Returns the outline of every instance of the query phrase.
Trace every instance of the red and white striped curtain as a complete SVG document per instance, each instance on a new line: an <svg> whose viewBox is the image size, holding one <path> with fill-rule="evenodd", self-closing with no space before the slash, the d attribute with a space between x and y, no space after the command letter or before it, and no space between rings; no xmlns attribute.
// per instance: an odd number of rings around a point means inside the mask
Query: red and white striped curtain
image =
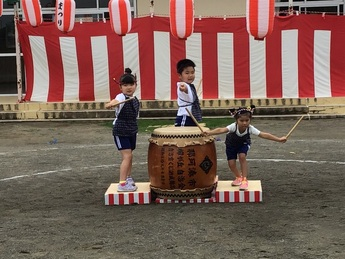
<svg viewBox="0 0 345 259"><path fill-rule="evenodd" d="M345 16L327 16L325 20L321 15L291 15L290 19L275 17L274 32L263 41L257 41L246 32L244 17L227 19L219 18L195 19L195 32L186 40L180 40L171 36L168 17L144 17L133 19L133 30L125 37L118 37L111 29L108 23L76 23L74 29L65 37L50 23L34 28L23 22L18 24L19 37L25 64L26 90L25 100L31 101L58 102L79 101L107 101L118 93L119 89L113 79L122 75L125 67L130 67L137 76L138 86L135 95L142 100L176 100L176 83L178 79L176 72L176 62L186 56L196 62L196 85L202 79L202 84L199 90L200 99L279 98L345 97L345 50L344 46L345 24Z"/></svg>
<svg viewBox="0 0 345 259"><path fill-rule="evenodd" d="M57 0L56 3L56 11L55 9L56 20L55 22L58 29L63 32L69 32L73 30L75 22L75 11L76 7L75 2L74 0Z"/></svg>
<svg viewBox="0 0 345 259"><path fill-rule="evenodd" d="M3 10L3 0L0 0L0 18L2 16Z"/></svg>
<svg viewBox="0 0 345 259"><path fill-rule="evenodd" d="M266 37L271 34L273 30L274 18L274 8L275 0L247 0L246 5L246 25L248 33L253 36L257 40L262 40Z"/></svg>
<svg viewBox="0 0 345 259"><path fill-rule="evenodd" d="M192 0L170 0L170 29L173 36L179 39L186 39L193 33L194 27L194 1Z"/></svg>
<svg viewBox="0 0 345 259"><path fill-rule="evenodd" d="M43 21L42 14L41 5L39 0L21 0L21 6L23 10L26 22L32 26L34 27L39 26L42 22Z"/></svg>
<svg viewBox="0 0 345 259"><path fill-rule="evenodd" d="M129 0L110 0L108 4L110 18L110 22L112 30L117 34L120 36L123 36L130 32L132 25L131 8Z"/></svg>

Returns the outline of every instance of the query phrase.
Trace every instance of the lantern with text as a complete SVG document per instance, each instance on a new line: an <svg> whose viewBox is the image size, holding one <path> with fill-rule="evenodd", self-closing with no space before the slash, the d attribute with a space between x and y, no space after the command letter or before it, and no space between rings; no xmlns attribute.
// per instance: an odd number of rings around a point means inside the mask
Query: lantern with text
<svg viewBox="0 0 345 259"><path fill-rule="evenodd" d="M253 36L257 40L263 40L266 36L270 35L273 30L274 18L274 8L275 0L247 0L246 7L246 25L248 33Z"/></svg>
<svg viewBox="0 0 345 259"><path fill-rule="evenodd" d="M74 29L75 17L75 11L76 7L75 2L74 0L57 0L56 3L56 11L55 9L56 20L55 22L58 29L63 32L69 32Z"/></svg>
<svg viewBox="0 0 345 259"><path fill-rule="evenodd" d="M3 10L3 0L0 0L0 18L2 16Z"/></svg>
<svg viewBox="0 0 345 259"><path fill-rule="evenodd" d="M186 39L193 33L194 27L194 1L192 0L170 0L170 26L171 34L179 39Z"/></svg>
<svg viewBox="0 0 345 259"><path fill-rule="evenodd" d="M42 22L43 20L42 16L42 12L40 2L39 0L22 0L21 2L21 6L23 10L26 22L32 26L35 27L39 26Z"/></svg>
<svg viewBox="0 0 345 259"><path fill-rule="evenodd" d="M120 36L123 36L127 34L131 29L132 25L131 8L129 0L110 0L108 5L109 11L110 21L111 27L114 32Z"/></svg>

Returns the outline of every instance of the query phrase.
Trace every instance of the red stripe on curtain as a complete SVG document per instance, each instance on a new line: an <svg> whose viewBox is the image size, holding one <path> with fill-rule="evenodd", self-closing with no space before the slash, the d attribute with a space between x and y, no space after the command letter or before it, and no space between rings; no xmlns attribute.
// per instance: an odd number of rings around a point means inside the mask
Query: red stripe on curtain
<svg viewBox="0 0 345 259"><path fill-rule="evenodd" d="M281 31L279 27L275 26L272 33L265 39L266 41L266 92L267 98L282 98L282 59L281 50L282 46L281 39Z"/></svg>
<svg viewBox="0 0 345 259"><path fill-rule="evenodd" d="M331 17L327 15L326 19L331 21L332 26L333 26L331 35L330 58L330 72L331 74L330 78L331 84L331 92L333 97L338 97L345 96L345 49L344 45L345 33L345 19L337 19L338 16Z"/></svg>
<svg viewBox="0 0 345 259"><path fill-rule="evenodd" d="M59 38L54 35L51 39L45 38L45 42L47 58L49 74L49 85L47 101L50 102L62 102L64 99L64 79L63 66L60 45L57 46L54 44L59 43Z"/></svg>
<svg viewBox="0 0 345 259"><path fill-rule="evenodd" d="M202 88L203 98L208 99L217 99L218 97L218 66L217 43L217 33L214 31L202 34L202 72L203 70L202 79ZM196 88L199 82L195 82Z"/></svg>
<svg viewBox="0 0 345 259"><path fill-rule="evenodd" d="M155 100L155 70L154 55L153 34L153 30L154 22L152 18L150 18L145 20L141 23L133 27L134 31L139 31L138 35L139 51L139 55L140 72L141 76L140 81L141 89L141 99L150 100ZM148 29L141 30L137 27L139 26ZM135 71L132 72L135 73Z"/></svg>
<svg viewBox="0 0 345 259"><path fill-rule="evenodd" d="M115 98L117 94L121 93L119 86L119 84L114 81L113 78L118 82L122 74L124 74L124 68L125 70L123 63L124 63L123 52L123 44L122 37L118 36L116 37L107 37L107 42L108 46L112 49L108 51L108 55L109 77L109 87L110 97L111 99ZM135 73L135 70L131 72Z"/></svg>
<svg viewBox="0 0 345 259"><path fill-rule="evenodd" d="M309 97L315 95L314 74L314 32L311 28L312 24L308 23L309 22L305 22L300 25L307 27L303 32L299 29L298 36L298 83L299 87L298 89L299 93L299 97ZM297 19L294 20L297 21Z"/></svg>
<svg viewBox="0 0 345 259"><path fill-rule="evenodd" d="M76 37L77 54L79 74L79 101L95 101L94 80L94 76L92 56L91 55L92 51L91 44L91 40L89 35L84 35L83 33L79 33L79 37ZM81 27L75 26L74 33L78 33Z"/></svg>

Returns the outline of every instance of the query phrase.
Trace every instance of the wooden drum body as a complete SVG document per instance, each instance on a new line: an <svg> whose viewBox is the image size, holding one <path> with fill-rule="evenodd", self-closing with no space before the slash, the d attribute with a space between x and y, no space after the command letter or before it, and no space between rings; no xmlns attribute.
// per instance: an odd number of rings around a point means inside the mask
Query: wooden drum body
<svg viewBox="0 0 345 259"><path fill-rule="evenodd" d="M155 129L151 135L148 153L148 168L151 190L160 198L182 199L199 198L203 198L210 197L215 184L217 168L217 161L214 137L210 136L205 137L201 135L201 130L197 127L167 127ZM203 128L204 131L209 128Z"/></svg>

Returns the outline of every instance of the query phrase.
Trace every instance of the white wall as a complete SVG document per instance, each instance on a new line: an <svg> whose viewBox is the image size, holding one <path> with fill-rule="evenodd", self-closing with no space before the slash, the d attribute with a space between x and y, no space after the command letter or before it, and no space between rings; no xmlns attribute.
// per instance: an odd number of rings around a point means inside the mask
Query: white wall
<svg viewBox="0 0 345 259"><path fill-rule="evenodd" d="M224 15L228 15L245 16L246 0L194 0L195 16L219 16L223 17ZM162 16L169 16L169 0L154 0L154 11L155 15ZM137 7L138 15L141 16L150 14L150 4L151 0L137 0Z"/></svg>

